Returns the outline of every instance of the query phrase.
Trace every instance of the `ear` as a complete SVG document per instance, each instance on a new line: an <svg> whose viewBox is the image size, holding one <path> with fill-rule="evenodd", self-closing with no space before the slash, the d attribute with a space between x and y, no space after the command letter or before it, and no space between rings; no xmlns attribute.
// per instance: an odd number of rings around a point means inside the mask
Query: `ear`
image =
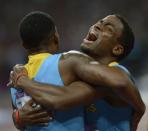
<svg viewBox="0 0 148 131"><path fill-rule="evenodd" d="M54 35L54 39L56 44L59 44L59 35L57 31L57 29Z"/></svg>
<svg viewBox="0 0 148 131"><path fill-rule="evenodd" d="M112 52L114 56L119 56L123 54L124 52L124 47L120 44L116 45L113 49Z"/></svg>
<svg viewBox="0 0 148 131"><path fill-rule="evenodd" d="M55 32L54 36L53 34L53 37L52 41L53 39L52 45L53 47L51 48L55 51L53 52L57 52L59 49L59 37L57 33Z"/></svg>

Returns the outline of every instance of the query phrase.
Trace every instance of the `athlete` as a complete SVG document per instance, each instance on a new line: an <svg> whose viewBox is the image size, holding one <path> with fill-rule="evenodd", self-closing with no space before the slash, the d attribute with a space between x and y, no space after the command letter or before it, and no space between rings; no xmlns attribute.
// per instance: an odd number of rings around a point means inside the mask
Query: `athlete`
<svg viewBox="0 0 148 131"><path fill-rule="evenodd" d="M120 16L114 15L110 15L99 21L91 27L87 36L84 40L81 46L83 51L90 56L76 52L70 52L62 54L58 54L49 56L49 54L39 54L41 52L48 53L48 52L55 53L58 47L58 43L57 30L52 34L47 31L47 32L43 35L35 36L34 34L44 32L45 21L43 26L40 30L33 32L27 27L32 23L27 21L29 17L34 22L33 16L38 16L37 20L41 14L35 13L24 18L20 26L21 35L24 46L30 54L38 54L30 57L32 60L26 66L29 78L34 78L35 81L41 82L46 84L37 83L28 79L25 69L23 69L23 73L20 74L23 68L17 65L11 75L11 79L16 89L17 88L22 88L27 93L32 96L32 98L44 108L51 110L57 110L54 115L55 117L54 121L49 124L48 127L30 127L30 129L35 130L47 129L48 130L84 130L83 119L86 115L86 122L91 130L101 130L103 131L108 130L112 131L117 130L130 130L130 125L132 113L132 108L136 114L132 115L136 118L134 122L135 123L133 130L135 130L138 122L144 112L145 108L138 91L126 70L114 61L119 61L129 54L133 46L133 35L127 23ZM31 98L21 90L13 90L12 93L13 99L13 103L16 108L22 107L24 102ZM90 103L92 101L103 97L105 101L94 103L95 108L97 111L93 114L88 112L84 114L83 107L79 107L60 112L60 110ZM40 56L41 62L36 65L38 70L31 75L30 65L35 65L33 59L39 58ZM109 113L105 116L106 112L101 109L101 114L98 113L99 105L106 105L106 110L116 111L116 114ZM21 99L17 97L19 93L22 94ZM56 84L57 86L50 85L48 84ZM39 28L39 25L33 24L34 25ZM80 80L89 83L80 82ZM120 117L114 118L115 115ZM28 26L24 25L28 22ZM36 27L29 26L34 29ZM34 37L30 37L32 33ZM60 87L64 85L64 89ZM125 115L121 115L124 111ZM23 29L26 29L25 34ZM87 84L93 85L93 87ZM48 35L45 34L48 32Z"/></svg>

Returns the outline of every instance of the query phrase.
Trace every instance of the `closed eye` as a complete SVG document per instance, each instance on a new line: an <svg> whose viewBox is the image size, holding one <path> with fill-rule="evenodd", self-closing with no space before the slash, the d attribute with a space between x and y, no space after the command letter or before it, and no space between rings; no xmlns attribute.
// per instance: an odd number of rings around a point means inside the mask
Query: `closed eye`
<svg viewBox="0 0 148 131"><path fill-rule="evenodd" d="M100 27L96 26L95 27L96 29L101 30Z"/></svg>
<svg viewBox="0 0 148 131"><path fill-rule="evenodd" d="M103 25L110 31L113 32L114 30L113 24L112 26L110 23L107 23Z"/></svg>

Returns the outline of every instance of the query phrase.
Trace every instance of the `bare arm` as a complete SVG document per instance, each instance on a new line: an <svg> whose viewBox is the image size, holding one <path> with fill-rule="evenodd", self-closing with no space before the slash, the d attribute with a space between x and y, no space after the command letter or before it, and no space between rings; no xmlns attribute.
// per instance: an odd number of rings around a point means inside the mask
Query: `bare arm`
<svg viewBox="0 0 148 131"><path fill-rule="evenodd" d="M140 112L138 113L143 114L145 110L145 106L143 102L139 92L135 85L131 80L127 74L127 73L116 67L109 67L105 65L100 64L95 62L95 65L93 61L88 58L86 58L82 56L74 56L73 59L68 60L72 63L71 67L73 71L79 79L86 82L90 84L101 86L112 89L115 93L123 99L135 109L135 111ZM76 68L73 68L74 67Z"/></svg>
<svg viewBox="0 0 148 131"><path fill-rule="evenodd" d="M138 91L133 83L130 79L128 75L119 69L114 67L109 67L104 65L98 64L92 64L92 60L91 60L86 57L83 57L82 55L80 56L69 57L70 59L65 60L69 62L66 62L66 64L69 65L69 66L75 75L80 79L87 82L91 84L100 85L102 85L113 90L115 92L121 97L128 103L132 105L135 110L136 111L142 114L144 112L145 108L145 107ZM57 94L62 92L65 93L65 89L59 88L54 88L55 86L52 87L50 86L51 87L46 89L51 92L56 90L56 96L53 92L52 95L51 99L54 101L52 98L57 97ZM42 89L42 85L38 86L38 90L40 87L40 91ZM18 70L20 69L16 67L15 69L14 67L15 73L17 69ZM68 88L64 87L67 89L70 91L71 91L71 87ZM56 100L63 100L61 99L55 99ZM72 88L76 89L75 87ZM77 90L73 90L76 91L77 93ZM64 63L61 64L64 65ZM30 86L29 84L28 87ZM47 84L46 87L48 86Z"/></svg>
<svg viewBox="0 0 148 131"><path fill-rule="evenodd" d="M60 110L69 108L81 105L87 104L94 100L97 93L97 97L99 97L103 96L103 93L99 93L93 88L89 85L83 82L77 81L78 82L74 82L67 86L61 87L62 86L57 86L46 84L41 83L33 81L28 78L26 69L22 66L17 65L17 66L14 67L13 72L10 73L10 78L12 81L13 86L14 84L14 87L25 89L23 90L30 95L35 101L48 109ZM23 74L22 78L21 76L20 78L20 74ZM11 84L7 84L10 86ZM23 75L26 74L25 76ZM18 78L19 76L19 80ZM100 95L102 96L99 96Z"/></svg>
<svg viewBox="0 0 148 131"><path fill-rule="evenodd" d="M131 80L127 74L127 73L116 67L109 67L95 62L95 65L94 62L88 59L86 59L82 57L80 61L78 58L74 59L73 58L73 63L70 67L74 66L76 68L72 68L77 77L78 77L83 81L84 81L90 84L105 86L107 88L109 88L125 101L133 107L134 111L133 119L132 124L132 131L136 131L138 124L145 111L145 106L143 101L138 90L135 85Z"/></svg>
<svg viewBox="0 0 148 131"><path fill-rule="evenodd" d="M113 90L118 95L128 103L133 106L138 117L137 122L139 118L141 118L145 110L145 106L141 98L139 93L135 86L126 73L115 67L109 67L101 64L92 64L92 61L89 60L89 59L80 59L76 57L75 59L70 59L70 64L69 65L72 65L70 66L72 71L73 71L78 78L91 84L94 84L94 85L102 85ZM63 102L65 106L64 107L68 106L71 106L69 99L67 99L67 97L72 97L72 96L68 96L64 98L61 97L62 99L51 99L51 101L48 101L49 103L48 104L51 104L51 107L55 109L60 109L62 106L60 104ZM56 89L57 90L57 94L52 92L53 97L52 98L57 97L58 98L59 97L60 98L60 92L59 91L63 92L63 94L67 92L63 91L61 89ZM46 95L42 95L42 98L46 99L47 97L46 96L48 96L50 98L47 94L46 92ZM39 103L42 102L43 99L38 100ZM67 105L64 103L65 101L68 101L68 104ZM37 86L42 88L42 84ZM58 103L59 100L59 105L58 104L53 105L54 103ZM74 87L72 88L76 89L74 84ZM64 102L62 101L64 99L65 100ZM46 87L48 90L49 88ZM69 88L71 90L71 87ZM76 90L73 90L73 91L76 91ZM79 104L77 103L76 105ZM55 86L53 86L55 88ZM56 100L55 102L54 100ZM45 105L46 106L47 103ZM51 90L51 87L50 90ZM45 91L44 94L45 94ZM73 99L70 99L73 100ZM47 101L44 101L47 102ZM49 107L46 107L49 108ZM49 92L48 93L49 94ZM36 94L37 95L37 93Z"/></svg>
<svg viewBox="0 0 148 131"><path fill-rule="evenodd" d="M61 110L78 106L84 104L82 105L87 104L94 100L96 96L95 97L96 91L92 87L85 83L81 82L75 82L71 84L68 86L63 87L44 84L43 84L30 80L26 77L21 77L19 81L19 82L18 86L22 88L27 93L32 96L32 97L36 102L40 104L44 107L49 110Z"/></svg>

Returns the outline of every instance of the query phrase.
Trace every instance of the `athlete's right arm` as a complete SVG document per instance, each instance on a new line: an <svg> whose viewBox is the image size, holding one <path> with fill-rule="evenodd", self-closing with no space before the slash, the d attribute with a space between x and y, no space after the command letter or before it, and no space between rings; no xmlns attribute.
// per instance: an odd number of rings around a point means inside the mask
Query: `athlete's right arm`
<svg viewBox="0 0 148 131"><path fill-rule="evenodd" d="M69 59L69 64L72 70L76 76L77 77L81 80L93 85L97 86L103 86L112 90L120 97L125 101L132 106L135 111L137 115L137 120L138 122L143 114L144 114L145 110L145 106L143 101L138 90L135 85L127 74L122 70L117 67L111 67L104 65L98 63L88 58L81 56L77 56L79 55L75 56L74 56Z"/></svg>
<svg viewBox="0 0 148 131"><path fill-rule="evenodd" d="M21 77L18 84L19 86L20 87L28 94L39 104L44 108L50 111L51 110L63 110L78 106L83 105L85 105L91 103L98 95L98 93L96 97L96 90L89 85L83 82L77 81L78 82L74 82L67 86L62 87L53 85L45 84L30 80L26 77Z"/></svg>

